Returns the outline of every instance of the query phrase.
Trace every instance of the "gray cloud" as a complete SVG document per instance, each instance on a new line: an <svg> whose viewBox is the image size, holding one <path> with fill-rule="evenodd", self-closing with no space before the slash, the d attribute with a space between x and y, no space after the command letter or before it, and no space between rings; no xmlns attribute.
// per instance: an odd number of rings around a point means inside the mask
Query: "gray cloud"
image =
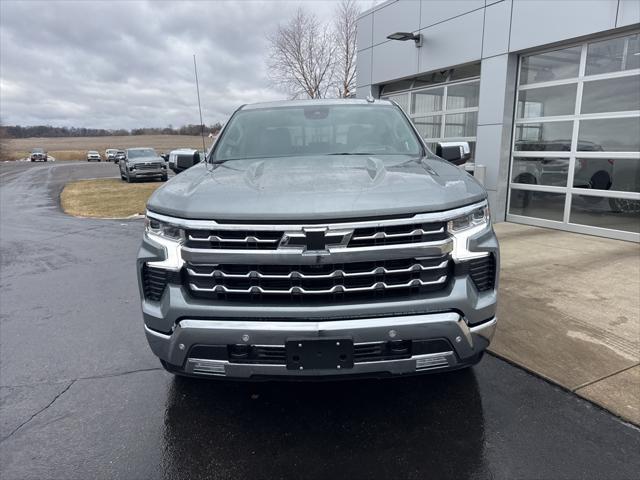
<svg viewBox="0 0 640 480"><path fill-rule="evenodd" d="M302 2L278 1L153 2L149 1L48 1L44 2L3 0L0 4L0 113L3 123L28 125L43 124L105 128L178 125L198 122L192 55L197 54L200 85L205 122L223 121L235 108L244 103L284 98L285 94L269 86L265 64L267 49L266 34L274 30L279 22L285 21ZM334 0L303 2L322 19L328 19L335 6Z"/></svg>

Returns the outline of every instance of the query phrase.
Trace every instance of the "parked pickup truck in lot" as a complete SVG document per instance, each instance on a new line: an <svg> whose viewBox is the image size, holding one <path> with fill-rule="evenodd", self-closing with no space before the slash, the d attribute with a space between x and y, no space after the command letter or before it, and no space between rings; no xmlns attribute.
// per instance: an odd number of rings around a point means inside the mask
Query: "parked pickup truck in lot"
<svg viewBox="0 0 640 480"><path fill-rule="evenodd" d="M105 157L106 161L111 161L109 162L115 161L115 157L118 152L118 150L116 149L106 149L105 152Z"/></svg>
<svg viewBox="0 0 640 480"><path fill-rule="evenodd" d="M431 153L399 106L386 100L298 100L243 106L234 113L205 159L155 191L148 201L145 234L136 260L145 330L150 347L167 371L180 375L254 379L400 375L443 371L467 367L479 362L495 330L499 253L484 188L463 170ZM463 150L455 146L446 156L459 163Z"/></svg>
<svg viewBox="0 0 640 480"><path fill-rule="evenodd" d="M168 177L167 167L166 163L162 157L158 156L154 149L150 148L133 148L125 150L125 157L118 161L121 179L130 182L141 179L153 178L162 181L166 181Z"/></svg>

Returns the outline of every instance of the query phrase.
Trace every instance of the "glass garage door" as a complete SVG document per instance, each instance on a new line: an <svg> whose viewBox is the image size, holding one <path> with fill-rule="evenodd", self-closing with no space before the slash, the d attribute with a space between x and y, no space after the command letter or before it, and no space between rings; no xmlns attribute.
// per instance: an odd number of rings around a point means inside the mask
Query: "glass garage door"
<svg viewBox="0 0 640 480"><path fill-rule="evenodd" d="M381 98L395 100L409 116L430 149L434 151L437 143L443 141L468 141L471 149L471 162L474 158L477 135L477 127L480 74L480 63L468 65L438 72L429 73L416 78L382 86Z"/></svg>
<svg viewBox="0 0 640 480"><path fill-rule="evenodd" d="M507 220L635 241L640 241L640 35L636 33L525 56L520 60L511 165Z"/></svg>

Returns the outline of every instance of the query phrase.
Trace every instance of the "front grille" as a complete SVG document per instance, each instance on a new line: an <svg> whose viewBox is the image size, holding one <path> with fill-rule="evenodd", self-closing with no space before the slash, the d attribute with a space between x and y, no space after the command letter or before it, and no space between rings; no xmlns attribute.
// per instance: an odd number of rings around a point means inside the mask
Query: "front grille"
<svg viewBox="0 0 640 480"><path fill-rule="evenodd" d="M136 169L140 170L144 170L159 169L162 167L162 163L142 164L138 163L140 164L135 164Z"/></svg>
<svg viewBox="0 0 640 480"><path fill-rule="evenodd" d="M187 235L186 247L195 248L218 249L276 249L284 233L283 231L265 231L243 230L238 231L232 230L188 230Z"/></svg>
<svg viewBox="0 0 640 480"><path fill-rule="evenodd" d="M426 242L446 239L445 227L445 223L419 223L417 224L409 224L385 226L362 228L356 228L349 243L348 247L363 247L391 245Z"/></svg>
<svg viewBox="0 0 640 480"><path fill-rule="evenodd" d="M208 265L186 264L185 284L195 297L252 302L262 302L270 300L278 302L348 301L357 298L373 298L402 295L408 295L445 289L449 273L449 256L445 255L439 257L331 264L293 265L262 265L228 264Z"/></svg>
<svg viewBox="0 0 640 480"><path fill-rule="evenodd" d="M162 269L150 267L145 264L143 267L142 276L143 289L145 298L149 300L156 301L160 300L163 294L167 284L169 271Z"/></svg>
<svg viewBox="0 0 640 480"><path fill-rule="evenodd" d="M469 274L478 291L482 292L493 289L495 285L496 267L495 257L492 255L488 255L488 256L468 261Z"/></svg>
<svg viewBox="0 0 640 480"><path fill-rule="evenodd" d="M193 229L186 232L187 236L186 247L201 249L277 250L281 240L287 231L283 230L272 230L242 229L238 230L222 229L205 230L201 229ZM372 247L427 242L447 239L445 223L408 223L408 224L367 227L358 227L353 230L353 234L347 246L348 248L363 247ZM333 230L345 231L337 226ZM328 238L332 230L328 230L327 234Z"/></svg>

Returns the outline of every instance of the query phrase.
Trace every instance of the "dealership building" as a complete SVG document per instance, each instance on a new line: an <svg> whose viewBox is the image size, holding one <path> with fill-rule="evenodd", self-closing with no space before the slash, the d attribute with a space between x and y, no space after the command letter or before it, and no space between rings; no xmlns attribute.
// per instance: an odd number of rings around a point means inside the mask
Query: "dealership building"
<svg viewBox="0 0 640 480"><path fill-rule="evenodd" d="M474 168L483 174L494 219L640 242L640 0L395 0L384 2L365 12L358 18L357 97L389 98L400 104L430 147L441 141L469 141Z"/></svg>

